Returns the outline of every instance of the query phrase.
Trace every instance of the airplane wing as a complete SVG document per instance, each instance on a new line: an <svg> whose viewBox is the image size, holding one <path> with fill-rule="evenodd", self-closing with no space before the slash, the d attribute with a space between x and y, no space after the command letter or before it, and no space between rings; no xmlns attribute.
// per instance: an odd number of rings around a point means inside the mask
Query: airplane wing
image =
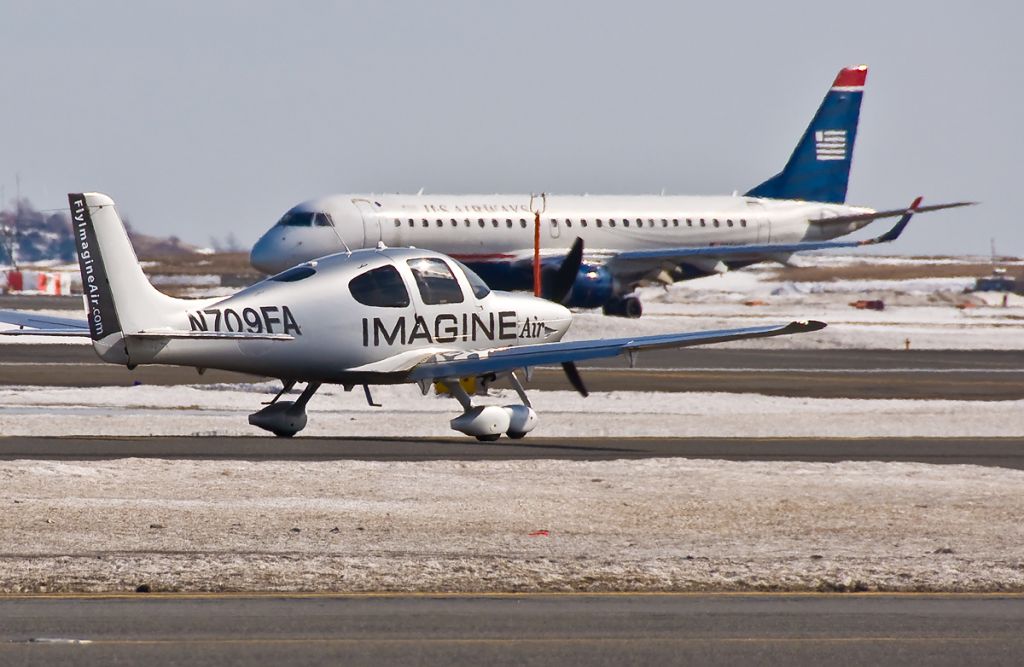
<svg viewBox="0 0 1024 667"><path fill-rule="evenodd" d="M6 311L0 311L0 323L12 324L20 328L14 329L0 330L0 335L39 335L62 336L89 336L89 330L88 323L83 319L65 318L40 315L30 312Z"/></svg>
<svg viewBox="0 0 1024 667"><path fill-rule="evenodd" d="M545 364L560 363L564 365L591 359L613 357L624 353L633 354L641 350L684 347L816 331L824 328L826 323L815 321L801 321L788 324L696 332L664 334L628 338L602 339L535 344L491 350L451 352L438 353L413 365L408 372L408 379L415 381L431 381L439 379L476 376Z"/></svg>
<svg viewBox="0 0 1024 667"><path fill-rule="evenodd" d="M874 238L858 241L829 241L780 244L721 245L698 247L682 247L618 252L608 260L607 264L614 273L614 266L653 260L666 260L684 264L687 258L724 259L734 259L781 256L803 251L858 247L891 242L900 236L915 213L972 205L974 202L959 202L920 207L921 198L917 197L909 208L830 218L823 221L829 224L872 220L900 216L896 224L884 234Z"/></svg>

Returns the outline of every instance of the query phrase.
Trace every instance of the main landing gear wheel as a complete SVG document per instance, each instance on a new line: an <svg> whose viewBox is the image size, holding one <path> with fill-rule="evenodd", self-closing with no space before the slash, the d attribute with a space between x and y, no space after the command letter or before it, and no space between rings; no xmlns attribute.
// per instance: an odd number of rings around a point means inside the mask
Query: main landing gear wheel
<svg viewBox="0 0 1024 667"><path fill-rule="evenodd" d="M610 301L602 308L604 315L630 318L635 319L641 317L643 312L643 308L641 300L634 296L630 296L622 298L617 298Z"/></svg>
<svg viewBox="0 0 1024 667"><path fill-rule="evenodd" d="M506 434L509 439L518 440L524 438L527 434L524 432L520 432L510 431Z"/></svg>
<svg viewBox="0 0 1024 667"><path fill-rule="evenodd" d="M490 442L495 441L499 439L501 434L500 433L496 434L479 435L475 436L478 441L485 442Z"/></svg>
<svg viewBox="0 0 1024 667"><path fill-rule="evenodd" d="M290 438L305 428L307 421L305 409L308 402L320 386L320 383L309 382L297 401L280 401L280 397L293 386L294 382L286 383L284 388L274 399L271 403L255 413L249 415L249 423L272 433L277 437Z"/></svg>

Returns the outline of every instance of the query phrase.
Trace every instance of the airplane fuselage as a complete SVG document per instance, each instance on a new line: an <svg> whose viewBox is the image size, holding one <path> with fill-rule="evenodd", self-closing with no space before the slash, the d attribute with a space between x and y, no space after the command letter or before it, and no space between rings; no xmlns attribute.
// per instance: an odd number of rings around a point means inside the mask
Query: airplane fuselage
<svg viewBox="0 0 1024 667"><path fill-rule="evenodd" d="M497 289L529 289L529 284L494 282L494 264L528 259L533 253L535 226L534 210L542 209L540 245L542 254L564 254L578 236L583 239L588 257L613 256L621 251L679 247L786 243L827 240L855 231L866 223L828 224L829 218L869 212L873 209L838 204L766 199L743 196L657 196L549 195L543 200L525 195L336 195L306 202L295 207L257 242L251 253L253 265L271 274L303 261L348 248L373 247L377 245L424 247L454 256L478 271Z"/></svg>
<svg viewBox="0 0 1024 667"><path fill-rule="evenodd" d="M272 340L149 339L129 336L126 343L129 364L177 364L261 374L272 377L297 377L314 381L345 383L402 381L392 371L409 356L428 357L431 349L468 350L558 341L571 324L571 314L561 306L529 296L476 289L458 265L436 253L423 250L393 249L334 254L278 277L264 280L225 298L184 301L153 314L149 329L158 334L162 329L208 334L284 335L303 342L300 346ZM383 267L393 267L404 288L404 300L385 305L360 303L355 279ZM440 262L450 270L455 293L444 303L432 303L415 277L414 267L421 261ZM373 299L380 299L372 282L366 287Z"/></svg>

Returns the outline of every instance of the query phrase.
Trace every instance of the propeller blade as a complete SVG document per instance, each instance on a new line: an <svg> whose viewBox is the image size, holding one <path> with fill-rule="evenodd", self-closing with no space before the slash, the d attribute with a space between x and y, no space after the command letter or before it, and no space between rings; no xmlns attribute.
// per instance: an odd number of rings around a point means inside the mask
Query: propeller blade
<svg viewBox="0 0 1024 667"><path fill-rule="evenodd" d="M564 303L569 295L576 280L583 256L583 238L577 237L570 250L555 274L544 286L544 297L557 303Z"/></svg>
<svg viewBox="0 0 1024 667"><path fill-rule="evenodd" d="M575 390L584 397L589 396L589 393L584 383L579 371L574 362L569 361L561 364L564 371L570 383Z"/></svg>

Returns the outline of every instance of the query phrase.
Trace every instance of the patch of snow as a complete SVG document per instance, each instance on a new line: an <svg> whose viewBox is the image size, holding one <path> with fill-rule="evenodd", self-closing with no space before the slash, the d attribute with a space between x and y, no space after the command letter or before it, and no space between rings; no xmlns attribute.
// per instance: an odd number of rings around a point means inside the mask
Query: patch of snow
<svg viewBox="0 0 1024 667"><path fill-rule="evenodd" d="M881 400L805 398L719 393L596 392L586 399L571 391L529 391L540 420L534 435L549 437L701 436L801 437L1024 436L1024 401ZM247 417L280 389L279 383L267 382L254 384L110 387L94 388L0 387L0 432L10 436L102 435L107 436L190 435L271 435L248 424ZM308 406L309 424L300 436L405 437L459 437L447 422L461 412L453 398L421 395L417 385L374 386L373 396L384 408L368 407L361 391L345 392L341 387L324 385ZM480 404L508 405L520 402L512 390L496 390L490 397L478 399Z"/></svg>
<svg viewBox="0 0 1024 667"><path fill-rule="evenodd" d="M875 462L809 463L703 461L680 459L585 462L564 461L398 462L322 461L308 462L121 459L71 462L25 460L0 462L0 530L4 536L0 582L1 592L129 591L144 583L156 591L568 591L793 590L976 591L1024 590L1024 543L1018 519L1024 514L1024 471L995 468Z"/></svg>

